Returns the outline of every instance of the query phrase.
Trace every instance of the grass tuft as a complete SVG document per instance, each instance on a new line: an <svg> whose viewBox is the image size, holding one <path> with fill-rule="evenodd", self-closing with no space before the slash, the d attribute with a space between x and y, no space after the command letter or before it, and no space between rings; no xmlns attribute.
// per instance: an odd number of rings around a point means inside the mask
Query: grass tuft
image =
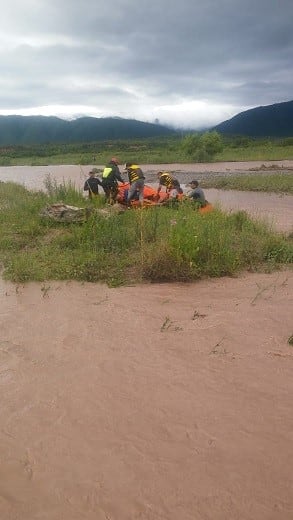
<svg viewBox="0 0 293 520"><path fill-rule="evenodd" d="M265 170L265 173L259 174L246 174L226 176L220 176L213 179L206 180L201 184L206 188L212 188L228 190L249 191L258 191L265 192L293 194L293 174L289 173L272 173L268 174Z"/></svg>

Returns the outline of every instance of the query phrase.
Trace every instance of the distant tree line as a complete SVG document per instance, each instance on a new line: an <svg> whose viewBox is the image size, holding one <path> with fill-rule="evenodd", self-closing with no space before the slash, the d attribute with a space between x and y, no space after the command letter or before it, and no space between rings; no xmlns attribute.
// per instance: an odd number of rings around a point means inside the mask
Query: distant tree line
<svg viewBox="0 0 293 520"><path fill-rule="evenodd" d="M123 161L134 160L147 163L152 162L156 163L173 162L210 162L217 159L223 150L241 150L266 149L282 147L293 147L293 137L274 139L252 138L245 136L237 135L232 137L224 136L215 130L206 132L195 132L172 136L160 137L151 137L138 139L116 140L107 140L95 142L67 143L48 143L33 145L7 146L0 147L0 166L7 166L15 164L29 164L34 165L49 164L51 159L57 165L59 160L61 164L101 164L112 155L119 155Z"/></svg>

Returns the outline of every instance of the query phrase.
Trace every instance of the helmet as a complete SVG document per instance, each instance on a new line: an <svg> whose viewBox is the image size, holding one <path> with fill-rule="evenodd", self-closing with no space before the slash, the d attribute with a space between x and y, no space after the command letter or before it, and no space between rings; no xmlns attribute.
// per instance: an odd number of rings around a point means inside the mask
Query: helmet
<svg viewBox="0 0 293 520"><path fill-rule="evenodd" d="M119 162L118 158L114 157L112 157L110 161L111 163L115 163L117 166L119 163Z"/></svg>

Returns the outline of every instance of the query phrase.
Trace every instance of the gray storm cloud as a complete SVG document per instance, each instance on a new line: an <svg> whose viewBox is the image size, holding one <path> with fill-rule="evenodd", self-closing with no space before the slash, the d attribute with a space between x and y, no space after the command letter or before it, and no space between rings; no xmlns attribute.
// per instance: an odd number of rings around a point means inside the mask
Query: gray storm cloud
<svg viewBox="0 0 293 520"><path fill-rule="evenodd" d="M293 41L291 26L293 4L291 0L262 0L241 2L237 0L183 0L172 7L169 1L91 0L85 3L81 0L66 0L61 3L54 0L15 0L2 7L0 45L0 113L30 113L63 113L69 115L82 112L91 115L114 115L147 120L159 118L162 123L192 127L216 123L248 108L292 99Z"/></svg>

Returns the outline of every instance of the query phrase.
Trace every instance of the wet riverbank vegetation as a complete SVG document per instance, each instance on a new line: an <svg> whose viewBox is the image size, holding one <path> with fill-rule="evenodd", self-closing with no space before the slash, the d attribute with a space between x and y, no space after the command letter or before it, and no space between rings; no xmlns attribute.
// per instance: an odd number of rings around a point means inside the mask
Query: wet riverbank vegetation
<svg viewBox="0 0 293 520"><path fill-rule="evenodd" d="M271 231L265 224L250 219L246 213L241 211L233 214L227 214L217 209L201 216L190 203L180 205L177 209L162 207L156 207L140 210L132 210L106 216L94 210L85 223L59 223L40 217L40 212L46 205L61 201L67 204L98 210L104 206L104 195L92 204L72 185L57 185L47 181L47 192L30 192L20 185L1 182L0 187L0 259L3 277L18 283L29 281L70 280L105 282L111 286L141 282L193 281L207 277L234 276L244 270L270 271L293 263L293 239Z"/></svg>
<svg viewBox="0 0 293 520"><path fill-rule="evenodd" d="M72 164L82 165L105 164L112 155L118 156L123 163L134 159L141 164L150 164L228 161L277 160L293 159L293 137L278 139L254 139L246 137L237 136L229 138L221 136L215 132L195 133L189 134L185 133L172 137L161 137L132 140L103 141L92 143L49 144L30 146L8 146L0 148L0 166L6 166L29 165L34 166ZM192 141L195 146L190 148ZM215 133L218 137L215 140Z"/></svg>
<svg viewBox="0 0 293 520"><path fill-rule="evenodd" d="M227 190L250 191L256 191L286 194L293 194L293 173L288 173L284 174L280 173L272 173L268 174L264 173L261 174L257 173L247 174L225 176L220 176L206 180L201 183L202 187L207 188L214 188Z"/></svg>

